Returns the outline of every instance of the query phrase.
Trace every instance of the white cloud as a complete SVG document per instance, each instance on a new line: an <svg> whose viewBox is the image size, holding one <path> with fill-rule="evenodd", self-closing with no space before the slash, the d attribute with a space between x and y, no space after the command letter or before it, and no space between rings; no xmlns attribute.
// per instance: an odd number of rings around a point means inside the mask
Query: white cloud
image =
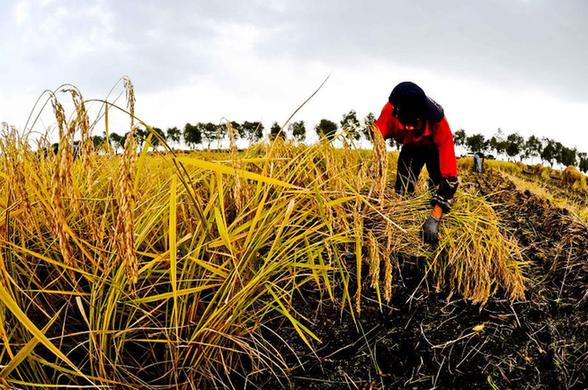
<svg viewBox="0 0 588 390"><path fill-rule="evenodd" d="M27 19L29 17L30 9L31 5L29 1L25 0L21 0L15 5L14 10L14 16L16 24L19 25L23 24Z"/></svg>

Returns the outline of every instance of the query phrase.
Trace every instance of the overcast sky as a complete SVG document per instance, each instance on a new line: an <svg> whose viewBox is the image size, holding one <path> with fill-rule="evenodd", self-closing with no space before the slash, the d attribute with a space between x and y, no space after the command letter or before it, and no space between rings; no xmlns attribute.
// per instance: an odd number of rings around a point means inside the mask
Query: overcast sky
<svg viewBox="0 0 588 390"><path fill-rule="evenodd" d="M362 119L369 111L378 115L394 85L407 79L415 82L443 106L452 129L492 136L500 126L504 131L551 138L588 152L588 0L509 0L337 1L331 0L177 1L123 0L82 1L68 0L0 1L0 120L22 128L38 94L66 82L79 86L85 98L103 98L121 76L128 75L136 87L138 116L156 127L183 126L185 122L232 120L260 120L268 127L275 121L282 123L297 106L313 92L327 75L332 75L323 88L294 118L306 122L308 130L324 117L338 122L343 114L353 108Z"/></svg>

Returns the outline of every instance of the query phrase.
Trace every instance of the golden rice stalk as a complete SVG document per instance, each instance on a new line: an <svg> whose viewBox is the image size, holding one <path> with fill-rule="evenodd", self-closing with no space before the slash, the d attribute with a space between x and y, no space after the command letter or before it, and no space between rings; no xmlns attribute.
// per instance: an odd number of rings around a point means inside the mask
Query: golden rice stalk
<svg viewBox="0 0 588 390"><path fill-rule="evenodd" d="M81 142L80 149L81 147L81 155L82 163L86 172L88 183L91 183L92 168L90 159L93 149L93 143L90 134L90 123L89 118L84 101L80 93L74 88L69 90L73 100L76 112L76 122L80 132Z"/></svg>
<svg viewBox="0 0 588 390"><path fill-rule="evenodd" d="M138 279L138 261L135 249L133 209L135 201L134 186L133 182L136 171L136 158L134 134L136 129L133 128L127 138L122 158L119 165L119 171L116 196L118 207L118 211L116 219L116 245L121 262L126 269L128 277L133 287Z"/></svg>
<svg viewBox="0 0 588 390"><path fill-rule="evenodd" d="M358 180L361 186L365 181L365 180L369 178L369 166L370 164L368 160L361 162L361 166L358 175Z"/></svg>
<svg viewBox="0 0 588 390"><path fill-rule="evenodd" d="M111 156L112 155L114 154L114 150L112 147L110 140L109 119L109 104L105 102L104 107L104 113L105 135L105 140L106 150L107 154Z"/></svg>
<svg viewBox="0 0 588 390"><path fill-rule="evenodd" d="M389 257L384 257L383 261L384 263L384 298L386 302L390 302L392 295L392 279L393 281L391 258Z"/></svg>
<svg viewBox="0 0 588 390"><path fill-rule="evenodd" d="M60 139L58 152L54 164L51 193L51 200L53 216L51 226L54 233L57 237L64 263L69 266L74 266L73 256L68 237L68 227L65 214L64 196L71 196L73 192L72 163L73 159L70 142L75 128L75 120L72 120L69 127L67 126L64 109L60 102L53 95L52 103L60 134Z"/></svg>
<svg viewBox="0 0 588 390"><path fill-rule="evenodd" d="M133 84L128 77L123 77L123 83L125 90L127 102L127 108L129 109L130 117L130 128L134 130L134 123L135 115L134 117L135 107L135 102L136 102Z"/></svg>
<svg viewBox="0 0 588 390"><path fill-rule="evenodd" d="M384 249L384 255L383 255L385 267L384 274L385 272L384 289L384 298L388 303L392 296L392 282L393 280L391 258L392 260L393 251L397 244L394 241L393 231L393 227L390 223L386 223L385 233L386 239L386 245Z"/></svg>
<svg viewBox="0 0 588 390"><path fill-rule="evenodd" d="M393 234L393 230L395 226L389 223L386 223L384 232L386 239L385 255L389 257L392 253L392 251L394 247L393 242L395 237Z"/></svg>
<svg viewBox="0 0 588 390"><path fill-rule="evenodd" d="M388 159L385 141L377 127L372 125L371 129L372 129L374 145L373 162L374 166L373 175L374 180L373 191L378 198L383 202L386 190L388 163Z"/></svg>
<svg viewBox="0 0 588 390"><path fill-rule="evenodd" d="M354 208L353 215L354 226L355 246L356 267L357 279L357 289L355 299L355 304L357 313L360 313L361 309L361 302L362 280L362 249L363 227L363 220L358 211Z"/></svg>
<svg viewBox="0 0 588 390"><path fill-rule="evenodd" d="M60 140L65 137L66 131L67 119L66 121L65 111L63 107L54 94L51 100L52 106L56 120L59 132L59 136Z"/></svg>
<svg viewBox="0 0 588 390"><path fill-rule="evenodd" d="M327 142L322 142L321 146L323 150L325 162L325 168L329 182L333 190L339 191L341 188L341 182L337 179L339 172L337 168L336 159L333 148L331 144Z"/></svg>
<svg viewBox="0 0 588 390"><path fill-rule="evenodd" d="M54 175L58 175L53 180L54 185L60 185L59 191L64 195L73 198L74 193L73 186L73 173L72 169L73 163L73 157L72 144L76 126L75 119L68 124L66 120L65 111L60 103L54 95L51 100L59 131L59 146L55 162L55 170Z"/></svg>
<svg viewBox="0 0 588 390"><path fill-rule="evenodd" d="M371 231L368 234L368 245L370 261L370 269L371 283L371 287L377 289L379 288L380 268L381 259L379 251L379 246L376 238Z"/></svg>
<svg viewBox="0 0 588 390"><path fill-rule="evenodd" d="M347 138L343 138L343 143L344 147L343 156L344 167L343 173L349 178L348 182L353 185L356 192L361 192L364 181L362 175L361 169L363 169L363 165L359 158L359 154L352 148L353 144L348 142ZM345 178L341 178L342 180L346 180Z"/></svg>
<svg viewBox="0 0 588 390"><path fill-rule="evenodd" d="M236 156L238 151L237 148L236 143L236 139L237 137L235 128L232 126L231 122L227 121L226 125L227 127L230 145L230 149L232 156Z"/></svg>
<svg viewBox="0 0 588 390"><path fill-rule="evenodd" d="M68 237L67 228L67 222L65 217L64 208L61 195L58 191L52 191L53 215L52 225L55 235L57 236L60 249L65 264L69 266L74 265L73 256Z"/></svg>
<svg viewBox="0 0 588 390"><path fill-rule="evenodd" d="M37 141L37 150L40 152L45 153L46 158L50 160L52 160L55 156L49 137L48 130L46 133L41 135Z"/></svg>
<svg viewBox="0 0 588 390"><path fill-rule="evenodd" d="M243 208L245 201L245 195L243 190L240 176L237 174L237 170L242 168L239 158L236 143L236 136L234 128L229 121L226 125L228 131L232 161L232 165L235 171L234 177L235 181L235 184L233 188L233 193L236 209L238 213Z"/></svg>
<svg viewBox="0 0 588 390"><path fill-rule="evenodd" d="M23 223L24 226L29 226L29 222L36 222L32 216L32 209L29 194L26 188L26 173L25 169L26 149L28 149L28 143L19 139L19 135L15 127L10 127L3 122L0 143L0 154L4 163L2 171L6 173L10 184L7 187L9 200L13 202L22 202L24 212L19 218Z"/></svg>

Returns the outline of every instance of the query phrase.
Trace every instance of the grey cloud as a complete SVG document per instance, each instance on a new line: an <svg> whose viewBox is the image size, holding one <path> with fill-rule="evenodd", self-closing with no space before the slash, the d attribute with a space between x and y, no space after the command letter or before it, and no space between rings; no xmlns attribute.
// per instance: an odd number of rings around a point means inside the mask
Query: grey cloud
<svg viewBox="0 0 588 390"><path fill-rule="evenodd" d="M94 4L95 10L88 8L87 3L70 1L53 3L31 8L28 18L20 25L4 16L3 27L12 39L0 43L0 49L12 59L3 64L0 74L0 85L5 89L24 88L51 88L62 82L83 82L92 93L103 91L124 74L128 74L137 83L142 85L142 91L146 92L181 83L190 75L205 74L210 71L209 44L214 34L210 21L193 9L183 12L182 8L157 8L154 3L105 1ZM0 9L4 15L14 13L13 9Z"/></svg>
<svg viewBox="0 0 588 390"><path fill-rule="evenodd" d="M588 27L584 24L588 17L588 4L583 0L552 1L546 0L512 0L472 1L468 0L372 1L299 0L209 1L103 0L90 3L68 0L31 7L30 19L18 26L11 17L14 3L0 5L0 30L7 39L0 43L0 50L5 55L0 74L0 88L50 87L63 81L86 80L91 91L102 91L124 74L129 74L145 93L183 83L188 79L214 73L214 59L209 56L221 27L233 23L259 27L273 31L256 49L261 58L290 58L294 61L316 60L334 67L341 65L370 69L370 61L377 60L395 63L403 66L424 68L436 74L487 80L507 88L535 87L575 101L588 101L588 73L584 69L588 59ZM42 25L49 25L49 30L41 31ZM68 12L60 16L60 7Z"/></svg>
<svg viewBox="0 0 588 390"><path fill-rule="evenodd" d="M354 64L369 70L370 60L375 59L393 62L400 65L425 68L436 73L503 83L504 88L538 87L572 100L588 101L588 73L585 69L588 58L588 29L585 22L588 17L588 4L584 1L499 0L478 2L464 0L444 1L427 0L418 2L386 1L341 4L336 1L322 1L318 6L309 6L310 2L302 1L281 15L284 28L278 37L260 50L267 56L283 55L295 58L305 57L326 62Z"/></svg>

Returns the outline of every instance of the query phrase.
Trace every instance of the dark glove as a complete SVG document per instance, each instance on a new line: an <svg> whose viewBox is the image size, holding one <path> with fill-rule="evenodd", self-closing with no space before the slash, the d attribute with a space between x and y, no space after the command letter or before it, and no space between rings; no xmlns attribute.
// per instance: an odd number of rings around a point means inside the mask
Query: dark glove
<svg viewBox="0 0 588 390"><path fill-rule="evenodd" d="M429 216L425 221L422 227L422 237L425 243L433 244L435 245L439 243L438 236L438 230L439 220L433 217L434 216Z"/></svg>

